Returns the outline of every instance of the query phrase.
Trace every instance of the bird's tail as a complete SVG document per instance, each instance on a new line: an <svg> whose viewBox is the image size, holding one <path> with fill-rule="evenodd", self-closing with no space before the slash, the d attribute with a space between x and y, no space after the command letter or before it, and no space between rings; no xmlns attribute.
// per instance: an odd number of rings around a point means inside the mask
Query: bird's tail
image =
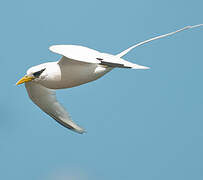
<svg viewBox="0 0 203 180"><path fill-rule="evenodd" d="M137 47L152 41L155 40L160 39L165 37L170 36L179 32L189 29L198 27L203 26L203 24L200 24L192 26L187 26L178 30L162 35L146 40L130 47L127 49L116 55L117 57L121 57L127 54L128 52Z"/></svg>

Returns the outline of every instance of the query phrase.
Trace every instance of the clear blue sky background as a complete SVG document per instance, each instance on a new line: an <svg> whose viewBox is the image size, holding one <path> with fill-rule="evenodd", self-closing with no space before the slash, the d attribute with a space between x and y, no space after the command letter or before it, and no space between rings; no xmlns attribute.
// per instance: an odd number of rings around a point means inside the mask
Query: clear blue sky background
<svg viewBox="0 0 203 180"><path fill-rule="evenodd" d="M203 28L192 29L161 40L155 41L130 52L125 58L133 62L151 67L151 70L140 70L116 69L97 81L71 89L59 90L58 97L70 113L74 121L87 129L88 134L80 135L72 132L64 128L44 113L29 100L24 86L16 87L15 82L22 77L28 67L49 61L55 61L61 57L48 51L48 46L56 44L79 44L105 52L115 54L140 41L181 28L187 25L203 23L203 0L158 0L152 1L148 0L102 1L89 0L81 1L73 0L45 1L29 1L25 0L11 1L0 1L0 20L1 24L0 33L1 97L0 140L0 179L9 180L104 180L111 179L121 180L125 179L152 180L203 180L203 95L202 75L203 59L202 49L203 41Z"/></svg>

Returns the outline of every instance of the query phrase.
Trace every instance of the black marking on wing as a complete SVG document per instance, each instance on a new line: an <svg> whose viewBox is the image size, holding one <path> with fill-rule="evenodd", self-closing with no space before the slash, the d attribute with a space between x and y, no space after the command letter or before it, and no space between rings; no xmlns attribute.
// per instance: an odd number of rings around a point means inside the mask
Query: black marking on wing
<svg viewBox="0 0 203 180"><path fill-rule="evenodd" d="M124 64L113 63L109 62L101 61L100 65L101 64L102 65L106 65L110 67L114 67L123 68L130 68L132 67L124 66Z"/></svg>
<svg viewBox="0 0 203 180"><path fill-rule="evenodd" d="M96 58L97 60L102 61L104 59L100 58Z"/></svg>
<svg viewBox="0 0 203 180"><path fill-rule="evenodd" d="M124 68L133 68L131 67L126 66L123 64L109 62L105 62L102 58L97 58L95 59L99 60L101 65L105 65L109 67L113 67Z"/></svg>

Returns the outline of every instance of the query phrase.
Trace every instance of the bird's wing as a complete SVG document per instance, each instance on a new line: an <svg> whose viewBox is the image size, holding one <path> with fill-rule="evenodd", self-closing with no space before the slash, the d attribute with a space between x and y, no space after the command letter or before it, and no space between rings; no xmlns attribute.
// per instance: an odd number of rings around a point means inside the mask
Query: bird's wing
<svg viewBox="0 0 203 180"><path fill-rule="evenodd" d="M99 58L99 56L101 53L95 50L85 47L77 45L54 45L50 47L49 46L49 50L55 53L62 55L67 58L67 59L81 62L90 63L95 63L97 64L101 62L95 58Z"/></svg>
<svg viewBox="0 0 203 180"><path fill-rule="evenodd" d="M68 113L62 105L58 102L56 98L56 94L54 90L49 89L37 83L33 82L26 82L25 85L26 88L29 96L32 101L38 106L46 113L49 115L59 123L67 128L72 130L78 133L84 133L85 131L84 129L80 127L72 121Z"/></svg>
<svg viewBox="0 0 203 180"><path fill-rule="evenodd" d="M135 48L142 45L155 40L160 39L165 37L170 36L179 32L189 29L198 27L203 26L203 24L199 24L197 25L191 26L187 26L181 29L177 30L173 32L172 32L162 35L146 40L135 45L134 45L118 54L115 56L121 57L125 55L130 51Z"/></svg>
<svg viewBox="0 0 203 180"><path fill-rule="evenodd" d="M61 55L63 55L64 56L60 59L59 64L64 64L72 62L79 63L91 63L103 65L114 68L116 67L120 68L124 68L143 69L148 69L148 67L143 66L132 63L125 60L121 58L114 55L109 54L100 52L86 47L75 45L54 45L49 48L51 51Z"/></svg>
<svg viewBox="0 0 203 180"><path fill-rule="evenodd" d="M149 67L144 66L133 63L132 63L121 58L114 55L109 54L105 53L101 53L100 57L102 58L96 58L101 61L100 62L101 65L105 65L109 67L113 67L114 69L114 67L123 68L141 69L149 69Z"/></svg>

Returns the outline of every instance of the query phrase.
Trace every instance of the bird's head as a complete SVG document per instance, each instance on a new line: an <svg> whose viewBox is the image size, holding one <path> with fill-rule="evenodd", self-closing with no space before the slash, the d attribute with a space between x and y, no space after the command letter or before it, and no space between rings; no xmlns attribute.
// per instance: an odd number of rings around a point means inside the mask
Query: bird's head
<svg viewBox="0 0 203 180"><path fill-rule="evenodd" d="M35 66L28 69L26 75L17 82L16 85L19 85L26 82L33 81L38 81L43 80L46 76L46 65L44 64L40 64L42 65Z"/></svg>

